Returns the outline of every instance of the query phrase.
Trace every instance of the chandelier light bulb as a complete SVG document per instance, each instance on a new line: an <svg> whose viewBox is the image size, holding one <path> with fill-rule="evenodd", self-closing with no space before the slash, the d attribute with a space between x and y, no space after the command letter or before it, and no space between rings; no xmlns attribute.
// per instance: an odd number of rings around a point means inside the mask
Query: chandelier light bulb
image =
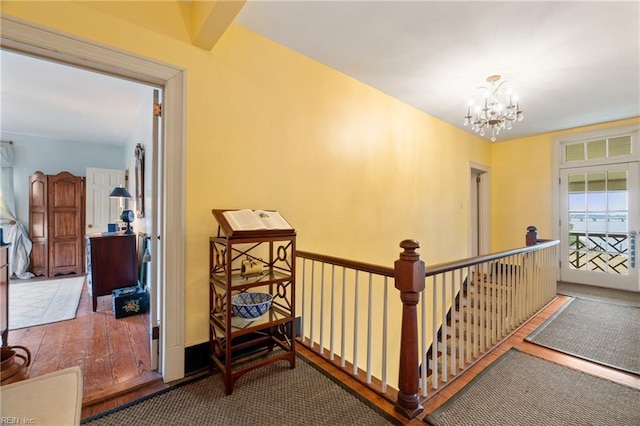
<svg viewBox="0 0 640 426"><path fill-rule="evenodd" d="M464 126L471 125L471 129L483 136L485 128L490 129L492 134L491 140L495 141L500 129L505 129L510 130L514 121L522 121L523 117L523 113L519 106L519 102L516 96L514 96L511 89L503 90L503 87L507 81L500 81L501 75L492 75L487 78L488 87L481 87L482 91L483 107L480 105L476 105L473 116L471 113L471 107L474 103L472 99L469 101L466 115L464 118ZM503 91L506 91L503 98Z"/></svg>

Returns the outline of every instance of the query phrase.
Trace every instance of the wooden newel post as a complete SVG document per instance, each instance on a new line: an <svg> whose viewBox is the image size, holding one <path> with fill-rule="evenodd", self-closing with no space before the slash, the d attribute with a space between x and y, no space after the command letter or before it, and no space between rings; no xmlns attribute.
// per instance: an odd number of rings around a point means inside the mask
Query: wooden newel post
<svg viewBox="0 0 640 426"><path fill-rule="evenodd" d="M399 382L399 388L398 397L394 408L409 418L413 418L423 411L423 407L420 403L418 395L419 387L419 380L418 367L419 363L418 344L417 305L420 299L420 292L425 288L425 266L416 250L421 246L416 240L404 240L399 244L404 251L400 253L400 258L394 263L395 275L395 286L400 292L401 300L403 304L400 349Z"/></svg>
<svg viewBox="0 0 640 426"><path fill-rule="evenodd" d="M526 246L532 246L537 244L538 240L537 232L537 228L534 226L529 226L528 228L527 226L526 242Z"/></svg>

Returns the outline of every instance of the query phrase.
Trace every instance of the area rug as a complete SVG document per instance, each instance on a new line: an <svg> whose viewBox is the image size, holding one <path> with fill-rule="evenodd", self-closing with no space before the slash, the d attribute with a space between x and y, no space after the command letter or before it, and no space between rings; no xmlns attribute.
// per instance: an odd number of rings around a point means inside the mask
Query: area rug
<svg viewBox="0 0 640 426"><path fill-rule="evenodd" d="M424 419L431 425L516 425L520 426L537 425L623 425L640 424L640 411L638 405L640 390L602 379L528 355L513 348L499 358L441 407Z"/></svg>
<svg viewBox="0 0 640 426"><path fill-rule="evenodd" d="M562 308L524 340L594 362L628 372L640 375L640 325L640 307L605 302L580 298L572 298Z"/></svg>
<svg viewBox="0 0 640 426"><path fill-rule="evenodd" d="M160 393L104 415L84 419L82 423L94 426L135 425L238 425L306 425L387 425L394 424L379 411L348 391L298 356L295 369L290 369L288 362L279 361L252 371L242 376L236 381L234 393L225 397L224 386L220 373Z"/></svg>
<svg viewBox="0 0 640 426"><path fill-rule="evenodd" d="M9 329L12 330L40 325L67 320L75 318L85 280L84 276L49 280L12 282L9 287Z"/></svg>

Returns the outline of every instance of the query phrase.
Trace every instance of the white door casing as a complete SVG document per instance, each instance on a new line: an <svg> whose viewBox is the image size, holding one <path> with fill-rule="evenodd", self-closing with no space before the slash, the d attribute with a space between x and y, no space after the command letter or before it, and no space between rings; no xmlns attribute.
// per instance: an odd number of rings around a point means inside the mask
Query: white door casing
<svg viewBox="0 0 640 426"><path fill-rule="evenodd" d="M116 49L13 17L0 16L0 41L3 48L25 53L35 56L163 88L163 117L162 123L163 143L159 155L157 183L158 199L159 234L151 237L157 241L157 249L152 254L152 261L158 269L158 291L161 308L159 313L160 331L160 369L165 383L184 378L185 284L185 189L185 167L184 163L185 139L185 69L142 57L136 54Z"/></svg>
<svg viewBox="0 0 640 426"><path fill-rule="evenodd" d="M470 241L469 252L469 256L476 256L489 253L491 250L491 231L490 190L490 169L483 165L471 162L469 170L469 195Z"/></svg>

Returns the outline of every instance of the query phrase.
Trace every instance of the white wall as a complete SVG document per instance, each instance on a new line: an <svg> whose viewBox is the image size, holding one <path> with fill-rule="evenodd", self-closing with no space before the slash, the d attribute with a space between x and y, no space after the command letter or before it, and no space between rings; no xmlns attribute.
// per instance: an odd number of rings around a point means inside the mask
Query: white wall
<svg viewBox="0 0 640 426"><path fill-rule="evenodd" d="M124 162L129 172L128 190L135 198L135 147L139 143L143 146L145 155L145 162L144 167L145 171L144 182L145 186L144 193L145 194L144 205L145 217L140 219L137 218L132 225L135 232L151 233L152 229L151 218L151 209L156 208L151 198L152 192L152 173L154 165L152 164L153 152L152 128L153 124L153 89L149 88L148 95L137 114L136 126L131 131L126 145L124 148ZM135 200L128 201L128 208L135 211Z"/></svg>
<svg viewBox="0 0 640 426"><path fill-rule="evenodd" d="M28 136L7 132L3 132L0 136L2 140L12 141L14 152L14 186L16 205L16 216L24 225L28 227L29 207L28 197L29 193L29 176L37 171L41 171L46 174L56 174L62 171L67 171L78 176L85 176L87 167L118 169L124 169L125 165L123 161L125 148L121 146L71 141L56 140L32 136Z"/></svg>

